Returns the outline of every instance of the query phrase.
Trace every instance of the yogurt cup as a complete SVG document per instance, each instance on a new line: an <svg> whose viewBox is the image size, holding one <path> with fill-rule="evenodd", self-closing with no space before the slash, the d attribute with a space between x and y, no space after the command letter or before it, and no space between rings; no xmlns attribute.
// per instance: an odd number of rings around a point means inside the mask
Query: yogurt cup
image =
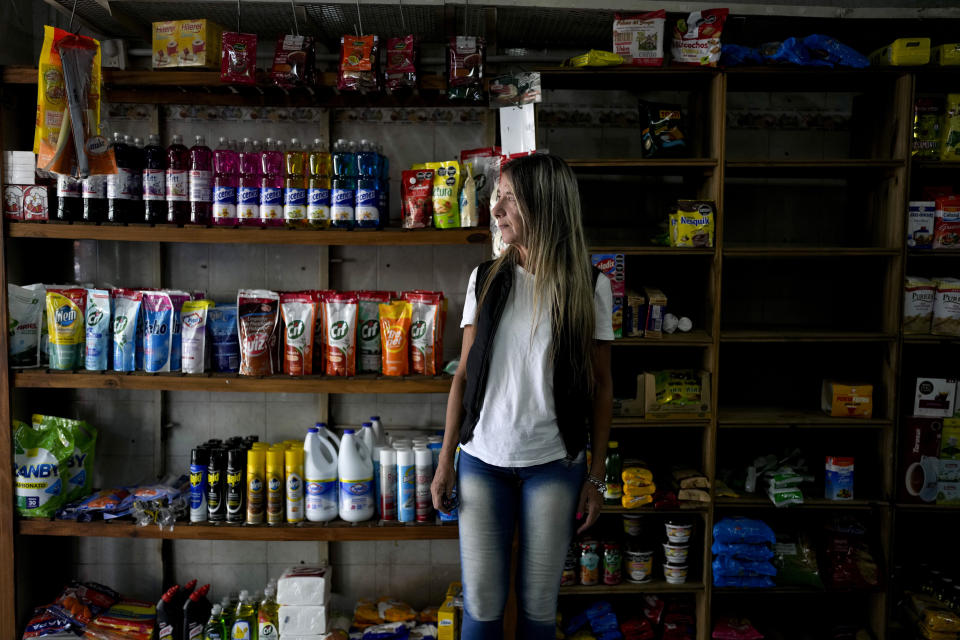
<svg viewBox="0 0 960 640"><path fill-rule="evenodd" d="M640 536L642 533L642 520L643 516L640 514L623 514L623 525L624 533L629 536Z"/></svg>
<svg viewBox="0 0 960 640"><path fill-rule="evenodd" d="M625 553L625 576L628 582L635 583L645 583L651 581L652 577L653 561L653 551L649 550L645 551L633 550L628 549Z"/></svg>
<svg viewBox="0 0 960 640"><path fill-rule="evenodd" d="M684 566L686 565L689 552L689 545L676 545L665 543L663 546L666 564L680 566Z"/></svg>
<svg viewBox="0 0 960 640"><path fill-rule="evenodd" d="M673 521L667 521L665 524L666 533L668 541L673 544L688 544L693 530L693 525L691 524Z"/></svg>
<svg viewBox="0 0 960 640"><path fill-rule="evenodd" d="M684 584L687 578L688 568L686 565L679 566L675 565L664 565L664 573L665 579L668 584Z"/></svg>

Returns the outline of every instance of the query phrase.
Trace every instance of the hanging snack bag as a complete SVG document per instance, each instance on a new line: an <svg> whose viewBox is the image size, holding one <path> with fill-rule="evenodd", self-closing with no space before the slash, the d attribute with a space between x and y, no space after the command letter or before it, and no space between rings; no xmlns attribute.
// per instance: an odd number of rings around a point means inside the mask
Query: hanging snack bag
<svg viewBox="0 0 960 640"><path fill-rule="evenodd" d="M378 90L378 68L379 37L375 35L356 36L345 35L340 38L341 46L337 86L339 90L367 92Z"/></svg>
<svg viewBox="0 0 960 640"><path fill-rule="evenodd" d="M409 374L409 340L411 321L412 307L409 302L396 300L390 303L381 304L379 308L381 325L382 359L383 376L401 376Z"/></svg>
<svg viewBox="0 0 960 640"><path fill-rule="evenodd" d="M52 517L65 502L66 492L62 479L74 450L74 443L69 435L57 430L49 430L39 431L24 423L14 420L13 425L16 510L18 514L25 517Z"/></svg>
<svg viewBox="0 0 960 640"><path fill-rule="evenodd" d="M313 374L313 357L317 309L317 304L311 293L285 293L280 295L280 304L284 325L283 341L284 347L283 372L288 375L299 376Z"/></svg>
<svg viewBox="0 0 960 640"><path fill-rule="evenodd" d="M391 296L389 292L373 291L361 291L357 293L358 305L358 327L357 331L358 341L358 373L373 373L377 374L381 372L382 347L380 332L380 321L379 308L381 304L389 303Z"/></svg>
<svg viewBox="0 0 960 640"><path fill-rule="evenodd" d="M692 12L686 19L681 18L676 21L673 32L673 39L671 49L673 60L678 63L700 66L716 66L721 55L721 36L724 23L730 11L725 8Z"/></svg>
<svg viewBox="0 0 960 640"><path fill-rule="evenodd" d="M113 348L113 370L121 372L130 372L136 370L136 356L137 330L143 297L142 292L124 289L113 289L111 293L113 304L113 319L112 326Z"/></svg>
<svg viewBox="0 0 960 640"><path fill-rule="evenodd" d="M409 35L400 37L388 38L385 55L385 70L384 74L385 86L388 92L404 89L415 89L417 84L417 42L415 36Z"/></svg>
<svg viewBox="0 0 960 640"><path fill-rule="evenodd" d="M240 351L240 375L259 376L271 375L275 373L274 364L270 349L271 341L275 334L279 323L279 294L265 290L239 290L237 302L237 321Z"/></svg>
<svg viewBox="0 0 960 640"><path fill-rule="evenodd" d="M271 73L271 80L275 85L285 88L290 88L300 85L312 84L314 80L316 54L314 37L308 36L297 36L288 34L277 38Z"/></svg>
<svg viewBox="0 0 960 640"><path fill-rule="evenodd" d="M665 9L643 14L615 14L613 25L613 51L623 58L624 63L634 66L662 66L664 58L663 49L664 31L666 16Z"/></svg>
<svg viewBox="0 0 960 640"><path fill-rule="evenodd" d="M680 200L678 204L678 211L675 215L676 227L676 232L673 247L707 248L713 247L715 226L714 203L710 201Z"/></svg>
<svg viewBox="0 0 960 640"><path fill-rule="evenodd" d="M61 440L70 439L74 444L74 449L61 479L64 483L65 501L70 502L88 496L92 490L95 450L98 431L86 421L35 414L31 418L33 428L38 431L51 430L58 430Z"/></svg>
<svg viewBox="0 0 960 640"><path fill-rule="evenodd" d="M10 366L14 368L27 368L39 366L40 327L43 316L45 293L43 287L22 287L8 283L8 324L9 358Z"/></svg>
<svg viewBox="0 0 960 640"><path fill-rule="evenodd" d="M459 202L460 214L460 227L473 227L478 226L479 222L478 217L478 207L476 183L474 178L472 165L467 164L464 169L465 177L463 181L463 185L460 192Z"/></svg>
<svg viewBox="0 0 960 640"><path fill-rule="evenodd" d="M461 167L465 167L467 163L472 164L473 177L476 184L478 207L478 218L479 226L486 226L490 220L490 202L494 187L499 179L502 160L501 149L497 147L491 147L461 151L460 158Z"/></svg>
<svg viewBox="0 0 960 640"><path fill-rule="evenodd" d="M682 113L680 105L656 104L641 101L640 106L641 140L641 150L644 158L671 157L681 157L689 154Z"/></svg>
<svg viewBox="0 0 960 640"><path fill-rule="evenodd" d="M410 368L413 374L438 375L436 352L437 340L440 330L440 313L441 307L440 294L422 292L404 293L404 299L411 304L410 345Z"/></svg>
<svg viewBox="0 0 960 640"><path fill-rule="evenodd" d="M172 334L173 330L173 304L170 296L167 292L155 291L143 291L143 322L144 330L143 353L143 370L151 373L171 371Z"/></svg>
<svg viewBox="0 0 960 640"><path fill-rule="evenodd" d="M454 161L426 163L426 168L434 171L433 190L432 195L434 222L435 227L439 229L456 228L460 227L459 194L461 175L459 162Z"/></svg>
<svg viewBox="0 0 960 640"><path fill-rule="evenodd" d="M181 336L181 369L183 373L192 374L204 373L209 365L210 355L210 344L207 338L207 328L209 311L214 307L214 302L210 300L189 300L184 302L180 312Z"/></svg>
<svg viewBox="0 0 960 640"><path fill-rule="evenodd" d="M211 341L212 363L213 371L220 373L238 373L240 365L240 349L238 336L237 305L217 305L208 311L208 322Z"/></svg>
<svg viewBox="0 0 960 640"><path fill-rule="evenodd" d="M191 299L191 294L181 291L167 291L171 301L173 309L173 315L171 339L171 347L170 370L175 372L181 370L182 338L182 331L181 314L183 304Z"/></svg>
<svg viewBox="0 0 960 640"><path fill-rule="evenodd" d="M324 309L326 364L326 376L354 376L356 372L356 330L358 314L357 294L344 292L332 292L325 296Z"/></svg>
<svg viewBox="0 0 960 640"><path fill-rule="evenodd" d="M84 321L86 302L86 289L48 289L46 295L46 308L49 337L49 365L51 369L70 370L80 368L84 359L83 343L85 338Z"/></svg>
<svg viewBox="0 0 960 640"><path fill-rule="evenodd" d="M107 370L110 350L111 316L111 301L110 292L105 290L87 289L85 317L85 369L95 371L102 371Z"/></svg>
<svg viewBox="0 0 960 640"><path fill-rule="evenodd" d="M939 155L941 161L960 161L960 93L951 93L946 96L945 110L940 129L940 136Z"/></svg>
<svg viewBox="0 0 960 640"><path fill-rule="evenodd" d="M409 229L433 227L433 202L432 198L434 171L427 169L422 170L402 171L402 187L403 197L402 204L403 228Z"/></svg>
<svg viewBox="0 0 960 640"><path fill-rule="evenodd" d="M220 81L226 83L254 85L256 81L256 68L257 38L256 34L229 32L222 33Z"/></svg>
<svg viewBox="0 0 960 640"><path fill-rule="evenodd" d="M457 36L449 38L447 51L448 87L448 97L452 100L464 100L474 102L483 102L484 96L484 89L483 85L486 47L485 39L481 37L469 36Z"/></svg>

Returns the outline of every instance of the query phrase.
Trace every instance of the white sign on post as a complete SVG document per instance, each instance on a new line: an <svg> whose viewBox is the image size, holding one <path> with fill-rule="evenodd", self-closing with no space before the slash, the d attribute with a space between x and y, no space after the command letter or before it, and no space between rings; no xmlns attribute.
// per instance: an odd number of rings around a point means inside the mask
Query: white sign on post
<svg viewBox="0 0 960 640"><path fill-rule="evenodd" d="M500 119L502 154L506 156L517 153L523 153L536 150L536 135L534 111L534 104L526 104L519 107L508 107L500 108Z"/></svg>

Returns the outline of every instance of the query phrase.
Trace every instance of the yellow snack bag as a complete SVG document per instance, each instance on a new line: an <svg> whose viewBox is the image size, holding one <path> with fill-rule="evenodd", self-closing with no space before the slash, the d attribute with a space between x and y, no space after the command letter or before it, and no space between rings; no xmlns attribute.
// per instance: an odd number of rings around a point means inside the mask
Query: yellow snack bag
<svg viewBox="0 0 960 640"><path fill-rule="evenodd" d="M434 170L433 194L432 195L435 228L443 229L460 227L459 193L461 178L459 161L427 162L425 168Z"/></svg>
<svg viewBox="0 0 960 640"><path fill-rule="evenodd" d="M714 203L709 201L680 200L678 204L678 210L676 214L676 236L672 235L674 226L671 222L671 236L673 246L682 247L708 248L713 247L715 226L714 217Z"/></svg>
<svg viewBox="0 0 960 640"><path fill-rule="evenodd" d="M368 599L359 599L356 605L354 613L354 625L359 628L363 628L374 625L381 624L385 622L379 613L378 604Z"/></svg>
<svg viewBox="0 0 960 640"><path fill-rule="evenodd" d="M380 598L377 603L379 616L386 622L402 622L415 621L417 617L417 612L408 604L400 601L396 601L389 598Z"/></svg>
<svg viewBox="0 0 960 640"><path fill-rule="evenodd" d="M623 493L628 496L633 497L639 497L652 495L656 492L656 487L654 484L634 480L623 483Z"/></svg>
<svg viewBox="0 0 960 640"><path fill-rule="evenodd" d="M652 503L653 499L652 495L638 496L631 496L624 494L621 499L622 507L629 509L637 508L644 505Z"/></svg>
<svg viewBox="0 0 960 640"><path fill-rule="evenodd" d="M649 484L653 482L653 475L651 471L645 468L639 467L628 467L622 471L622 478L624 482L645 482Z"/></svg>

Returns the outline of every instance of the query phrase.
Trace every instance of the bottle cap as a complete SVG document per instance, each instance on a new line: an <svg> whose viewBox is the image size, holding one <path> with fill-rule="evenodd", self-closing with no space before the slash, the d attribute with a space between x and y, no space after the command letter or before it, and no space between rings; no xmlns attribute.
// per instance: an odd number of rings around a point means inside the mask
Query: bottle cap
<svg viewBox="0 0 960 640"><path fill-rule="evenodd" d="M309 427L308 429L308 433L319 433L319 428L317 427Z"/></svg>
<svg viewBox="0 0 960 640"><path fill-rule="evenodd" d="M326 423L322 422L319 422L315 423L315 426L318 430L322 428L326 428Z"/></svg>
<svg viewBox="0 0 960 640"><path fill-rule="evenodd" d="M356 430L352 429L344 429L343 432L344 435L350 434L354 434Z"/></svg>
<svg viewBox="0 0 960 640"><path fill-rule="evenodd" d="M365 422L361 424L363 428L372 428L372 423L368 422Z"/></svg>
<svg viewBox="0 0 960 640"><path fill-rule="evenodd" d="M370 419L372 421L378 421L380 420L380 416L371 416Z"/></svg>
<svg viewBox="0 0 960 640"><path fill-rule="evenodd" d="M238 469L242 467L247 453L245 449L237 448L229 450L227 457L227 466L231 468Z"/></svg>

